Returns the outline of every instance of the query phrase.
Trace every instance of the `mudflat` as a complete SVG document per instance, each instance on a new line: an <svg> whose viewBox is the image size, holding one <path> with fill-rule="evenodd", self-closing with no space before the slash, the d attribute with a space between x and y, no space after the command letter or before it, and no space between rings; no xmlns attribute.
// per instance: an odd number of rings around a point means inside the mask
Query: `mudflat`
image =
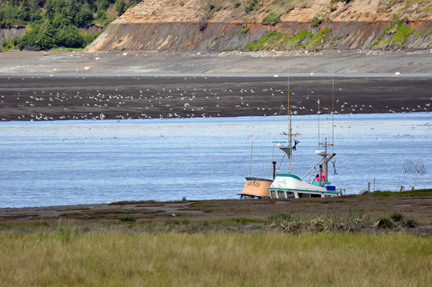
<svg viewBox="0 0 432 287"><path fill-rule="evenodd" d="M432 197L426 194L422 196L395 196L389 197L365 195L354 195L331 198L276 200L227 200L177 201L166 202L144 201L119 202L107 204L91 204L64 206L34 207L22 208L0 208L0 231L2 226L17 225L24 224L37 227L40 223L54 224L60 220L71 222L79 226L85 226L90 225L92 229L98 226L115 226L120 229L125 228L130 230L131 226L123 224L132 218L137 230L150 231L167 231L166 226L180 225L180 229L192 227L205 221L205 226L196 231L216 230L230 228L234 231L247 232L252 232L271 229L267 221L272 215L287 214L300 218L314 218L338 216L345 217L355 214L366 214L370 219L370 226L365 231L370 231L373 226L380 218L387 217L395 213L400 214L406 218L415 220L416 224L405 231L422 234L432 234L431 214ZM230 222L235 224L230 226Z"/></svg>
<svg viewBox="0 0 432 287"><path fill-rule="evenodd" d="M89 119L168 118L258 116L287 115L287 79L268 77L177 77L165 76L151 77L145 76L95 77L66 77L0 76L1 120L40 120ZM431 112L432 96L430 92L432 88L432 81L428 78L353 78L335 78L335 113L377 113L400 112ZM294 114L317 114L319 100L322 113L330 113L332 106L332 78L326 77L314 78L298 77L290 80L290 104Z"/></svg>
<svg viewBox="0 0 432 287"><path fill-rule="evenodd" d="M286 114L288 86L290 91L290 105L294 114L317 114L319 100L322 114L332 111L332 99L334 95L334 113L430 112L432 100L430 92L432 87L431 74L427 73L432 65L430 53L424 51L415 53L370 54L357 52L333 54L291 54L287 53L213 54L204 55L187 53L167 54L154 52L129 54L105 53L101 54L73 53L12 52L0 53L0 102L1 120L117 119L138 118L167 118L235 116L265 116Z"/></svg>

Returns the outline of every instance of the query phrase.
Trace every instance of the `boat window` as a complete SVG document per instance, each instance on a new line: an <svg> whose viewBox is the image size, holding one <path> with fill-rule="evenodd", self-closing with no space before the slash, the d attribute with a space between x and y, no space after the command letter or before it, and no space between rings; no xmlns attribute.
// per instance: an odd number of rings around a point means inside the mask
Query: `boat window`
<svg viewBox="0 0 432 287"><path fill-rule="evenodd" d="M314 198L318 198L322 197L321 194L311 194L311 197Z"/></svg>
<svg viewBox="0 0 432 287"><path fill-rule="evenodd" d="M311 196L311 194L305 193L298 193L300 199L301 198L310 198Z"/></svg>

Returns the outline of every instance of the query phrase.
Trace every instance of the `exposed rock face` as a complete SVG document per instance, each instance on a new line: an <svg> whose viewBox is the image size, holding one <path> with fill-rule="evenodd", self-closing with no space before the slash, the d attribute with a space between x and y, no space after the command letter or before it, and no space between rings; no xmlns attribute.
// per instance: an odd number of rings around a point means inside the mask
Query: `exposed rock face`
<svg viewBox="0 0 432 287"><path fill-rule="evenodd" d="M327 49L331 48L352 49L426 49L432 47L432 8L422 1L410 1L402 0L390 5L383 0L355 0L343 2L334 0L315 0L311 1L297 0L285 1L263 0L252 10L247 13L245 8L251 0L236 1L222 0L144 0L129 9L118 19L111 24L86 50L90 52L106 50L156 50L179 51L185 50L204 51L218 51L238 49L244 49L247 44L256 43L264 35L270 31L276 31L285 34L286 40L302 31L313 33L300 41L281 45L281 41L266 49ZM275 13L278 20L271 24L263 24L263 20L271 13ZM315 39L314 35L324 30L324 35ZM403 26L400 31L398 26Z"/></svg>
<svg viewBox="0 0 432 287"><path fill-rule="evenodd" d="M25 32L25 27L18 27L16 28L0 29L0 51L4 41L7 39L12 39L16 37L20 37L24 36Z"/></svg>

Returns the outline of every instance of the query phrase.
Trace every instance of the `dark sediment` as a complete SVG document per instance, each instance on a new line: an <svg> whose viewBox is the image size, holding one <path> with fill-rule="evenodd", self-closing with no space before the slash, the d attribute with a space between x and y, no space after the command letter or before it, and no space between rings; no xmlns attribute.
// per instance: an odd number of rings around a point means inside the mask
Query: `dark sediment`
<svg viewBox="0 0 432 287"><path fill-rule="evenodd" d="M408 219L413 219L417 224L401 231L417 234L432 235L432 227L430 223L431 211L431 196L396 196L392 197L370 196L350 196L330 198L299 199L281 200L219 200L159 202L151 201L121 202L110 204L97 204L18 208L0 208L0 230L8 230L12 226L20 226L28 232L32 227L39 231L42 226L52 226L56 228L63 219L72 224L76 227L99 230L104 226L128 232L140 230L154 233L171 231L190 232L206 232L220 230L234 232L253 232L271 230L271 225L265 220L272 216L284 213L300 218L317 218L327 215L344 217L359 214L365 214L370 217L370 224L364 228L362 232L377 232L372 224L381 218L394 214L402 214ZM136 222L133 227L121 221L126 217L134 218ZM184 228L169 229L169 226L179 226Z"/></svg>
<svg viewBox="0 0 432 287"><path fill-rule="evenodd" d="M264 116L286 114L288 83L285 77L233 77L153 76L120 76L116 77L80 76L63 77L56 75L52 77L24 76L0 76L0 116L2 121L20 120L99 119L114 119L210 117ZM378 113L401 112L431 112L432 94L432 82L430 78L416 77L339 77L334 79L335 113ZM314 77L295 77L290 79L290 104L295 114L317 114L317 101L320 100L321 113L329 113L332 109L332 95L333 77Z"/></svg>

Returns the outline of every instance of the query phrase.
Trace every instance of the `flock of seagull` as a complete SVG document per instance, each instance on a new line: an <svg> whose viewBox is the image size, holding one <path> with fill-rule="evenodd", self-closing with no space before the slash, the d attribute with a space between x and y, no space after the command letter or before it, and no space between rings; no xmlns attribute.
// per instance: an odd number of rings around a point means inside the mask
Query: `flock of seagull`
<svg viewBox="0 0 432 287"><path fill-rule="evenodd" d="M123 120L131 119L172 118L215 117L227 115L240 116L262 116L285 115L287 102L286 95L287 91L282 88L271 87L263 88L263 85L254 85L250 87L242 87L232 84L227 87L223 85L187 84L164 86L158 85L152 86L150 81L142 85L138 85L116 87L111 85L97 88L85 86L69 88L51 87L34 89L16 89L10 94L0 94L0 109L16 109L11 117L1 117L1 121L12 120L89 120L102 120L107 118ZM291 92L292 99L290 105L293 114L313 114L318 112L316 104L320 97L329 97L329 95L319 95L312 89L306 89L301 92ZM355 104L337 99L335 113L364 113L374 107L370 104ZM430 111L430 102L423 106L411 107L401 107L398 112ZM323 113L330 113L331 104L321 106ZM387 107L389 112L396 112L395 110Z"/></svg>

